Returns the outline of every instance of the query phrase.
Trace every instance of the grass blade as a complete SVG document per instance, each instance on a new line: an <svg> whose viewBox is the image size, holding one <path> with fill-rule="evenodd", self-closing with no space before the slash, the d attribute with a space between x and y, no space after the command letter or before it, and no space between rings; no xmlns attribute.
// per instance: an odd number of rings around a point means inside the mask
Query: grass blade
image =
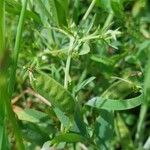
<svg viewBox="0 0 150 150"><path fill-rule="evenodd" d="M142 104L140 112L139 121L137 127L136 139L136 143L138 143L138 145L142 144L138 141L141 141L143 132L144 130L144 123L146 116L149 106L150 100L150 57L148 57L148 61L146 66L145 69L146 71L145 72L144 87L144 97L143 106ZM150 55L150 52L149 53Z"/></svg>
<svg viewBox="0 0 150 150"><path fill-rule="evenodd" d="M0 0L0 62L2 60L4 53L4 13L5 11L4 0Z"/></svg>
<svg viewBox="0 0 150 150"><path fill-rule="evenodd" d="M0 0L0 149L7 149L6 147L7 143L7 139L5 135L6 130L5 123L5 118L6 120L5 114L6 116L5 111L6 111L5 108L5 101L8 100L7 94L7 90L6 73L6 62L7 64L5 57L6 53L5 46L5 2L4 0Z"/></svg>
<svg viewBox="0 0 150 150"><path fill-rule="evenodd" d="M23 28L25 15L27 3L28 0L25 0L25 1L22 8L19 21L18 25L16 38L14 50L12 56L12 64L10 74L10 78L9 89L8 89L10 97L11 97L12 94L14 90L15 79L17 66L18 56L19 54L21 41L22 31Z"/></svg>
<svg viewBox="0 0 150 150"><path fill-rule="evenodd" d="M10 71L10 78L9 82L8 89L9 98L11 99L14 89L15 80L16 74L17 65L18 57L19 54L21 41L22 31L24 23L25 14L27 3L28 0L25 0L23 4L23 6L21 12L18 26L17 31L16 39L15 43L15 47L12 55L12 63ZM25 149L24 146L21 135L16 118L14 113L12 109L10 100L8 100L7 102L6 100L7 111L9 119L11 123L12 128L13 128L16 139L16 144L18 149L24 150Z"/></svg>

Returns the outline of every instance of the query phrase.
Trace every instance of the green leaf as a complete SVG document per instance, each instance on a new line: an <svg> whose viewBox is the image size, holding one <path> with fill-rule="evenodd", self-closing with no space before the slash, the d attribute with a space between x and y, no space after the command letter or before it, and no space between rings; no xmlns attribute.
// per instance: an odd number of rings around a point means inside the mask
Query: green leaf
<svg viewBox="0 0 150 150"><path fill-rule="evenodd" d="M5 125L0 123L0 150L4 150L2 149L9 150L10 148L8 142L8 138L7 140L8 137L6 133L5 126Z"/></svg>
<svg viewBox="0 0 150 150"><path fill-rule="evenodd" d="M65 128L69 129L71 125L71 123L69 117L66 116L61 110L57 108L53 108L54 111L58 118Z"/></svg>
<svg viewBox="0 0 150 150"><path fill-rule="evenodd" d="M95 128L94 133L96 134L96 138L100 139L101 145L103 145L101 144L107 145L108 141L109 141L113 138L114 130L114 119L113 112L104 110L100 110L99 112L100 114L98 118L96 120L95 124Z"/></svg>
<svg viewBox="0 0 150 150"><path fill-rule="evenodd" d="M77 126L82 136L88 137L88 133L87 130L86 125L83 120L83 115L81 111L81 108L79 104L77 104L75 108L74 119Z"/></svg>
<svg viewBox="0 0 150 150"><path fill-rule="evenodd" d="M92 59L92 60L103 64L108 66L112 66L114 62L110 59L104 56L96 55L91 55L90 59Z"/></svg>
<svg viewBox="0 0 150 150"><path fill-rule="evenodd" d="M64 1L60 0L55 0L55 4L56 6L58 19L59 25L66 25L67 23L68 13L68 9L69 5L68 0L62 0Z"/></svg>
<svg viewBox="0 0 150 150"><path fill-rule="evenodd" d="M113 110L125 110L134 108L142 104L143 100L143 94L141 94L141 95L134 98L122 100L119 100L107 99L100 97L95 97L90 100L86 103L86 105L97 108L98 109Z"/></svg>
<svg viewBox="0 0 150 150"><path fill-rule="evenodd" d="M2 149L3 145L4 135L4 124L1 123L1 121L0 121L1 125L0 123L0 149Z"/></svg>
<svg viewBox="0 0 150 150"><path fill-rule="evenodd" d="M150 100L150 57L148 57L147 66L146 64L145 73L144 86L144 102L147 104L149 104ZM150 52L149 53L150 55Z"/></svg>
<svg viewBox="0 0 150 150"><path fill-rule="evenodd" d="M88 84L94 80L95 78L96 77L91 77L87 79L77 85L74 90L75 92L76 93L82 89Z"/></svg>
<svg viewBox="0 0 150 150"><path fill-rule="evenodd" d="M22 124L22 129L23 137L25 140L36 144L36 146L38 145L42 145L44 142L49 140L49 136L50 134L54 134L56 132L52 131L55 129L53 128L50 126L49 125L46 129L46 124L45 124L42 126L41 126L37 123L31 123L29 122L27 123Z"/></svg>
<svg viewBox="0 0 150 150"><path fill-rule="evenodd" d="M101 8L106 11L111 12L112 12L111 4L111 0L96 0L96 4Z"/></svg>
<svg viewBox="0 0 150 150"><path fill-rule="evenodd" d="M47 23L47 20L49 20L52 24L57 25L58 25L58 19L57 12L54 0L42 1L44 0L37 0L37 5L38 3L37 7L38 6L37 10L39 14L44 25L48 24ZM40 8L40 12L39 10Z"/></svg>
<svg viewBox="0 0 150 150"><path fill-rule="evenodd" d="M90 48L88 43L86 41L82 46L80 51L79 54L80 55L84 55L89 53L90 52Z"/></svg>
<svg viewBox="0 0 150 150"><path fill-rule="evenodd" d="M50 145L51 143L52 142L48 141L44 143L41 149L42 150L46 150L51 149Z"/></svg>
<svg viewBox="0 0 150 150"><path fill-rule="evenodd" d="M64 112L71 114L74 112L75 106L75 101L73 97L69 91L67 90L59 83L51 77L49 76L45 73L41 71L37 70L33 73L34 78L31 84L32 84L33 88L41 95L51 102L55 107L57 107Z"/></svg>
<svg viewBox="0 0 150 150"><path fill-rule="evenodd" d="M66 25L66 20L68 13L68 0L64 0L63 2L59 0L47 0L49 1L41 0L37 0L38 4L38 8L39 6L41 13L40 11L41 20L43 20L43 23L46 24L46 19L44 19L45 17L46 16L50 23L53 25L57 26L62 25Z"/></svg>
<svg viewBox="0 0 150 150"><path fill-rule="evenodd" d="M118 130L117 133L119 134L120 138L120 143L123 149L126 149L135 150L135 149L131 136L131 134L128 128L124 122L124 121L120 115L118 114L120 113L118 113L115 120L116 129Z"/></svg>
<svg viewBox="0 0 150 150"><path fill-rule="evenodd" d="M53 50L48 52L52 55L52 56L57 57L63 60L65 60L66 59L68 55L67 56L68 52L67 54L68 50L64 49L60 50Z"/></svg>
<svg viewBox="0 0 150 150"><path fill-rule="evenodd" d="M20 12L22 7L20 3L14 0L13 1L11 0L6 0L6 10L7 12L15 14L20 15ZM27 10L26 11L26 16L28 19L32 18L35 22L40 23L41 23L40 17L35 13L33 11Z"/></svg>
<svg viewBox="0 0 150 150"><path fill-rule="evenodd" d="M55 143L65 142L72 143L81 142L85 141L85 138L82 136L78 134L74 133L63 133L59 135L54 138L52 142Z"/></svg>
<svg viewBox="0 0 150 150"><path fill-rule="evenodd" d="M111 0L111 6L114 13L116 17L121 18L119 19L124 19L124 15L123 8L124 10L123 5L121 0Z"/></svg>
<svg viewBox="0 0 150 150"><path fill-rule="evenodd" d="M65 11L66 15L67 15L69 10L68 9L69 4L69 0L62 0L64 1L60 0L57 0L60 4L61 5L63 10Z"/></svg>
<svg viewBox="0 0 150 150"><path fill-rule="evenodd" d="M48 115L42 112L32 109L28 109L30 108L20 111L16 111L15 113L17 114L19 120L26 121L34 123L39 123L40 121L41 120L46 117L48 116Z"/></svg>
<svg viewBox="0 0 150 150"><path fill-rule="evenodd" d="M75 0L74 2L73 11L72 9L73 12L73 16L72 14L74 22L77 24L81 11L81 9L80 0Z"/></svg>
<svg viewBox="0 0 150 150"><path fill-rule="evenodd" d="M113 118L113 113L105 110L100 110L100 116L96 119L96 123L95 127L96 131L95 132L97 136L98 137L99 137L105 141L106 141L112 138L113 136L113 134L114 130L113 132L114 124L113 120L114 116Z"/></svg>
<svg viewBox="0 0 150 150"><path fill-rule="evenodd" d="M49 12L51 16L51 19L54 21L52 23L56 24L54 25L59 25L59 21L58 14L56 6L55 0L48 0L49 4Z"/></svg>
<svg viewBox="0 0 150 150"><path fill-rule="evenodd" d="M136 85L130 81L129 80L120 78L120 80L116 82L115 82L108 87L110 88L107 88L107 90L103 92L103 94L101 96L107 99L108 98L112 99L116 99L120 98L123 99L127 97L129 95L135 92L137 92L137 90L139 90L137 86L136 88Z"/></svg>

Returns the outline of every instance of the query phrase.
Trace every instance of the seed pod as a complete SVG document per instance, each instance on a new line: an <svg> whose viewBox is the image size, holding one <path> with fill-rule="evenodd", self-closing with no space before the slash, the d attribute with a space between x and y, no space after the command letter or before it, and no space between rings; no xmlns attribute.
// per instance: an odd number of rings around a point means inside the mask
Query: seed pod
<svg viewBox="0 0 150 150"><path fill-rule="evenodd" d="M69 91L68 91L59 83L51 77L45 73L41 71L37 70L36 69L33 73L33 75L35 79L31 81L32 86L35 90L36 91L41 95L51 102L51 104L58 108L64 112L68 113L70 114L74 112L75 103L74 99Z"/></svg>

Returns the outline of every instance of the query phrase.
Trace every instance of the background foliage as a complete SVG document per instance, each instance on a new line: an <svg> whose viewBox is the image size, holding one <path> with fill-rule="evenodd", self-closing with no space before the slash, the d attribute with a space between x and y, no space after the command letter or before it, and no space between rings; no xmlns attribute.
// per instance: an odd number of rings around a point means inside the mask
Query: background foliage
<svg viewBox="0 0 150 150"><path fill-rule="evenodd" d="M146 150L150 149L150 118L149 105L150 73L149 69L150 65L149 59L150 41L150 2L146 0L62 0L5 0L5 47L8 53L8 70L1 73L0 81L6 81L1 77L8 76L8 89L9 98L5 94L1 102L10 98L17 120L18 125L18 130L13 129L10 122L15 123L13 120L7 121L7 116L6 118L8 137L4 135L0 139L0 144L6 148L2 141L8 146L8 149L19 149L16 142L20 139L23 139L24 146L20 146L20 149L29 149L29 150L38 149L46 150L50 147L54 149L75 149L79 150L108 149L117 149L128 150L142 149ZM6 113L12 118L11 113L11 108L7 107ZM2 83L0 86L4 93L7 93ZM125 103L129 100L133 101L133 97L138 102ZM20 131L20 136L14 136L17 131ZM108 100L108 104L97 104ZM12 71L17 67L16 73ZM0 131L4 129L0 127Z"/></svg>

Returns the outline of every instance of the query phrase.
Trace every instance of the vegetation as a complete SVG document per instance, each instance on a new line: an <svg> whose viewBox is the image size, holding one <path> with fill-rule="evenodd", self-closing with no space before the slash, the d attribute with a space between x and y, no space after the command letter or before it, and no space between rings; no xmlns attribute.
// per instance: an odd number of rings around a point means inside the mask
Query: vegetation
<svg viewBox="0 0 150 150"><path fill-rule="evenodd" d="M147 0L0 0L0 150L46 150L50 149L87 150L150 150L150 53L150 2Z"/></svg>

